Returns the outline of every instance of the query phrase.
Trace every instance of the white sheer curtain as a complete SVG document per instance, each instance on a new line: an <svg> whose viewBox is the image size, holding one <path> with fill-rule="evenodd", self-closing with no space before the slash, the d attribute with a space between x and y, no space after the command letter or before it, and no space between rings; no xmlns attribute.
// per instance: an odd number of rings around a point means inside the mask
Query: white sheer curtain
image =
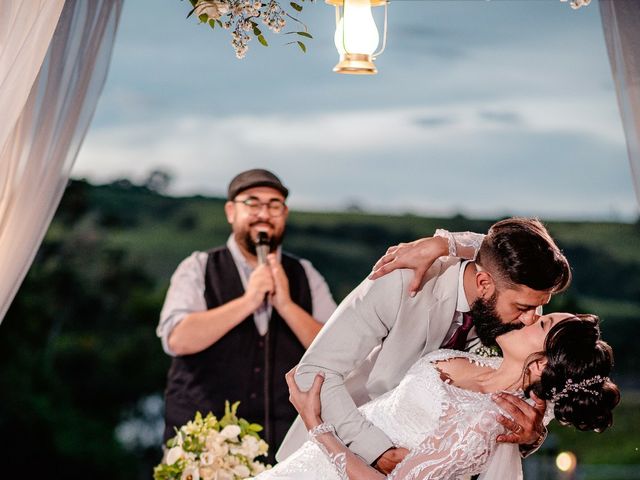
<svg viewBox="0 0 640 480"><path fill-rule="evenodd" d="M599 0L603 28L619 105L625 133L633 183L638 202L640 206L640 0Z"/></svg>
<svg viewBox="0 0 640 480"><path fill-rule="evenodd" d="M0 277L0 323L32 262L65 188L69 174L92 117L105 80L123 0L0 0L0 111L3 117L0 123Z"/></svg>

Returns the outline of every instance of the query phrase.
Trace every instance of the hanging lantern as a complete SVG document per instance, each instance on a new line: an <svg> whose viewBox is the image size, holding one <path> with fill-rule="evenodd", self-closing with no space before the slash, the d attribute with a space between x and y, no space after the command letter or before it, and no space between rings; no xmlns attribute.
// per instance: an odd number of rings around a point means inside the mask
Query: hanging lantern
<svg viewBox="0 0 640 480"><path fill-rule="evenodd" d="M340 61L332 70L337 73L354 74L376 74L377 70L373 62L377 56L383 52L386 44L387 16L388 0L325 0L327 4L335 6L336 16L336 29L334 39L336 47L340 55ZM376 49L380 41L378 31L372 13L372 7L378 7L384 5L384 26L382 46L377 53Z"/></svg>

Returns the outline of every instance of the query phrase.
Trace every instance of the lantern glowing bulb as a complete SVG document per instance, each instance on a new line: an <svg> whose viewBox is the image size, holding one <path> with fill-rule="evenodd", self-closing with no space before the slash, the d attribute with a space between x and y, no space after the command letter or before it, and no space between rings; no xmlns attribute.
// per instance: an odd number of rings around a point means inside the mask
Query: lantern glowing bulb
<svg viewBox="0 0 640 480"><path fill-rule="evenodd" d="M337 24L334 40L338 52L343 55L347 53L352 54L362 54L371 56L377 48L379 41L379 35L373 17L369 0L345 0L344 10L344 14Z"/></svg>
<svg viewBox="0 0 640 480"><path fill-rule="evenodd" d="M356 74L373 74L378 72L373 62L374 52L378 46L380 39L372 12L372 6L386 5L386 0L325 0L336 7L336 29L334 37L334 42L340 56L340 62L334 67L334 72Z"/></svg>

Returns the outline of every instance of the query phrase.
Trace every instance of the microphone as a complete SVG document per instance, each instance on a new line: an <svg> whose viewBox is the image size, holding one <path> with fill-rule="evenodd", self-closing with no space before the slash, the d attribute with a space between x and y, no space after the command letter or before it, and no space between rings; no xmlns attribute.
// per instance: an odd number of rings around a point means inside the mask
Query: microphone
<svg viewBox="0 0 640 480"><path fill-rule="evenodd" d="M263 231L259 231L257 237L256 242L256 252L258 260L258 265L267 264L267 256L270 251L270 243L268 233Z"/></svg>

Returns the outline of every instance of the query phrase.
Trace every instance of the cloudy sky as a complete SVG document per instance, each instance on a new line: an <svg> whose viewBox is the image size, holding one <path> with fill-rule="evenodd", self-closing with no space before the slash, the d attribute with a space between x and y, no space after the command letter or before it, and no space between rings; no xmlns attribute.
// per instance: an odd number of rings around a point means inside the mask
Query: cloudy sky
<svg viewBox="0 0 640 480"><path fill-rule="evenodd" d="M140 181L156 167L173 173L173 194L201 193L223 196L229 180L240 170L259 166L274 170L291 189L290 205L303 209L339 209L356 204L369 211L444 215L458 212L474 217L513 214L537 215L546 218L592 218L634 220L638 214L596 1L576 12L559 0L397 0L390 3L387 50L376 62L380 74L366 77L332 74L338 56L333 43L334 13L322 0L306 6L300 17L312 32L307 54L285 44L291 36L268 35L268 49L253 40L245 60L236 60L228 32L198 24L197 19L184 19L190 7L187 0L138 0L125 2L108 80L72 175L101 182L124 176Z"/></svg>

